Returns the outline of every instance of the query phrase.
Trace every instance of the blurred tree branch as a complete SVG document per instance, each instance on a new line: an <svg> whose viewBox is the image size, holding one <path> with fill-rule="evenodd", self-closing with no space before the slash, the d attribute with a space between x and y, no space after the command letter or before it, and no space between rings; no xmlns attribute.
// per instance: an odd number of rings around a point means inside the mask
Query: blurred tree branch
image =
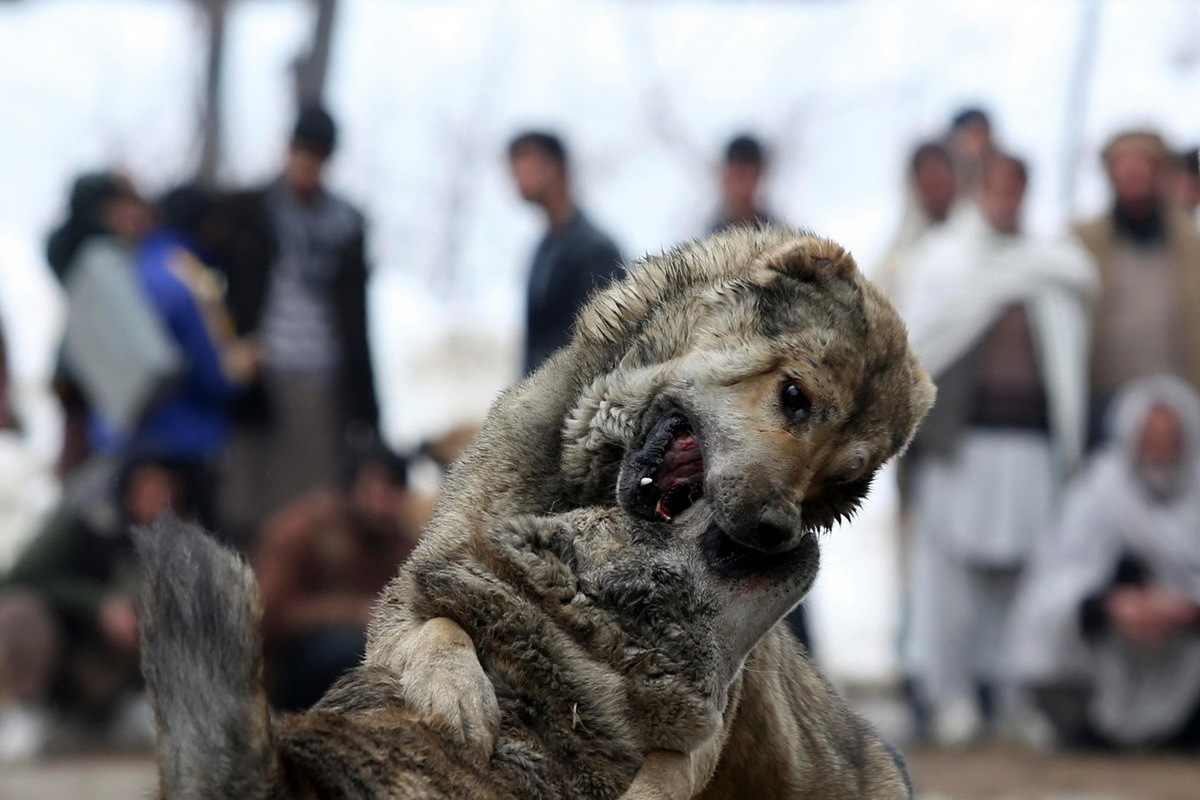
<svg viewBox="0 0 1200 800"><path fill-rule="evenodd" d="M192 0L197 6L205 25L206 49L204 80L199 127L200 155L195 176L197 183L214 186L218 179L222 153L223 114L221 102L225 73L224 56L230 0ZM312 40L307 52L300 54L292 64L293 89L297 108L322 103L327 76L337 0L314 0L316 8Z"/></svg>
<svg viewBox="0 0 1200 800"><path fill-rule="evenodd" d="M294 92L298 109L322 103L327 77L337 0L315 0L316 12L312 42L308 51L298 56L293 65Z"/></svg>
<svg viewBox="0 0 1200 800"><path fill-rule="evenodd" d="M206 25L207 42L203 96L200 123L200 157L195 178L197 182L210 186L215 185L221 158L221 140L223 116L221 105L221 90L224 74L223 56L225 47L228 0L192 0L198 4Z"/></svg>

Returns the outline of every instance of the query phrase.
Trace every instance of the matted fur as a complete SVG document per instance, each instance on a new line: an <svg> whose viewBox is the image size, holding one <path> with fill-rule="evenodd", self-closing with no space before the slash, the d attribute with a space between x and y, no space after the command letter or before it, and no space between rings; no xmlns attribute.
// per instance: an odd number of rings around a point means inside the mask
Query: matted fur
<svg viewBox="0 0 1200 800"><path fill-rule="evenodd" d="M370 629L366 666L308 714L293 718L277 732L279 744L256 767L274 797L322 796L473 797L491 786L503 796L614 796L625 785L629 797L684 797L901 798L910 793L896 757L818 676L784 626L733 628L720 637L726 659L693 648L682 660L710 679L728 680L727 691L704 693L704 725L644 723L671 717L674 695L642 694L601 678L620 662L611 648L598 658L577 630L561 636L542 623L498 637L510 614L472 614L474 590L525 591L487 556L520 519L541 518L535 525L575 520L557 534L560 541L578 527L574 513L609 515L672 542L697 515L744 547L756 548L764 532L786 532L796 586L806 589L817 567L816 533L853 512L879 466L904 448L932 400L933 388L909 348L903 326L883 297L860 276L848 254L832 242L793 231L738 229L643 260L625 280L594 296L580 317L572 343L494 404L484 428L449 476L437 513L416 553L385 593ZM694 425L705 456L704 499L674 521L642 522L615 509L633 477L626 462L668 409L682 409ZM226 711L248 710L230 730L254 729L259 697L244 694L254 657L241 663ZM792 380L812 399L812 416L801 423L786 422L779 411L779 387ZM548 759L509 757L512 741L533 731L550 732ZM429 578L446 572L479 580L472 591L449 591ZM634 620L679 612L679 598L659 597ZM160 680L151 686L159 703L185 689L186 681ZM145 657L169 664L177 654L149 640ZM183 655L216 657L218 641L210 636ZM520 716L512 704L515 698L541 711ZM512 610L549 612L526 598ZM165 744L189 752L186 738L167 736ZM251 751L269 748L269 732ZM763 576L740 577L750 587ZM756 609L782 613L770 602ZM526 783L504 783L518 773Z"/></svg>
<svg viewBox="0 0 1200 800"><path fill-rule="evenodd" d="M439 563L465 539L503 519L615 504L624 459L665 404L687 405L705 445L705 499L724 528L749 541L761 522L795 531L824 529L854 511L880 465L903 450L932 402L934 389L910 348L904 326L882 294L861 276L848 253L835 243L803 233L768 227L728 231L645 259L632 267L626 279L595 295L580 314L572 341L533 375L497 399L480 434L451 471L435 518L409 563L385 593L370 629L367 662L405 675L404 698L449 735L460 737L486 756L496 735L499 716L488 678L464 646L448 657L422 631L429 621L411 602L421 591L414 577ZM826 687L780 625L758 645L735 684L722 732L691 764L693 787L703 787L716 767L710 797L729 796L730 786L756 787L754 796L831 798L905 795L892 756ZM800 382L813 399L813 421L801 431L781 424L776 399L784 375Z"/></svg>
<svg viewBox="0 0 1200 800"><path fill-rule="evenodd" d="M358 668L340 681L312 710L269 725L261 680L257 593L245 563L194 527L169 519L138 533L138 548L151 574L143 598L145 672L156 712L163 796L170 798L480 798L618 798L631 783L647 752L664 746L687 751L712 738L720 727L730 685L750 647L807 589L808 577L790 574L750 579L721 578L707 564L701 542L710 513L700 504L669 528L635 518L617 509L587 509L551 517L514 519L464 541L458 551L421 576L420 614L452 618L470 635L500 701L502 727L492 757L480 760L464 743L439 733L402 701L402 677L378 666ZM730 634L748 626L758 631L748 638Z"/></svg>

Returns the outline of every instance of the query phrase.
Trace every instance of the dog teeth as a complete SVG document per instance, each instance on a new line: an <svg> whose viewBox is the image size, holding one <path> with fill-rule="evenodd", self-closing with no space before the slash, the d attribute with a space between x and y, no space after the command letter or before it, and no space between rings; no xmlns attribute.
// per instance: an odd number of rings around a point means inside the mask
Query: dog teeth
<svg viewBox="0 0 1200 800"><path fill-rule="evenodd" d="M654 482L652 477L647 476L640 479L640 486L648 486Z"/></svg>

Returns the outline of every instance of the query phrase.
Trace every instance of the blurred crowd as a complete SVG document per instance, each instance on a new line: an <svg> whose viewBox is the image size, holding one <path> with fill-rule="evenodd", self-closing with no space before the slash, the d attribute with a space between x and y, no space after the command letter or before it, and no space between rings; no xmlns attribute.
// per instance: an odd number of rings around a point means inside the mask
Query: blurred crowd
<svg viewBox="0 0 1200 800"><path fill-rule="evenodd" d="M1033 745L1197 747L1200 737L1200 460L1195 428L1200 402L1200 237L1196 226L1200 191L1196 150L1177 154L1152 130L1129 130L1113 136L1100 155L1112 191L1109 209L1098 218L1076 222L1056 240L1037 239L1022 230L1022 202L1032 176L1026 164L995 141L987 113L971 108L956 117L944 137L919 146L912 154L910 211L879 277L910 327L910 339L938 385L938 399L902 464L903 527L907 559L903 656L920 730L942 745L960 746L998 735Z"/></svg>
<svg viewBox="0 0 1200 800"><path fill-rule="evenodd" d="M1200 188L1197 152L1176 153L1152 130L1114 135L1101 156L1113 192L1108 212L1047 240L1026 234L1021 212L1031 170L997 141L986 111L969 108L911 154L902 222L874 277L894 300L939 391L937 404L900 467L906 593L901 648L913 714L920 734L949 747L1002 735L1038 746L1159 747L1200 745ZM268 684L278 710L304 709L360 657L374 598L416 544L434 499L408 485L409 465L418 458L444 469L470 440L471 426L401 455L381 438L367 319L367 269L364 214L326 186L325 170L337 147L338 126L323 108L300 111L278 176L265 186L236 191L186 185L149 201L129 177L112 171L81 175L70 188L63 221L48 237L47 260L68 298L68 316L55 383L65 420L59 471L64 499L0 581L0 761L35 756L75 737L129 747L146 745L153 728L137 670L136 571L128 529L170 511L202 523L251 558L262 589ZM573 316L588 294L620 273L625 262L619 246L576 202L567 143L550 131L530 130L512 138L507 153L515 190L543 213L545 228L528 270L524 375L567 341ZM714 216L696 232L782 221L762 202L771 155L765 143L749 134L733 138L721 156ZM22 424L8 399L0 346L0 429ZM802 608L788 622L806 638Z"/></svg>

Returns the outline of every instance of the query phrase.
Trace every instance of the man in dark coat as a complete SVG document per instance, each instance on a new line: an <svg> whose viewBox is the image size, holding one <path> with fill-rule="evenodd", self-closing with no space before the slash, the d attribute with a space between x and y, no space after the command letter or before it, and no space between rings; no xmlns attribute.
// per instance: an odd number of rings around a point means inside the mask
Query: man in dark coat
<svg viewBox="0 0 1200 800"><path fill-rule="evenodd" d="M622 255L612 239L593 224L574 202L570 186L567 153L561 140L553 134L533 131L520 134L510 143L509 156L514 181L523 199L540 207L545 213L550 228L536 249L530 274L527 298L527 333L524 355L524 375L531 374L554 351L568 342L575 314L592 291L607 284L622 266Z"/></svg>
<svg viewBox="0 0 1200 800"><path fill-rule="evenodd" d="M224 504L225 517L236 535L249 536L268 515L313 488L334 485L346 458L347 444L361 445L377 436L378 410L367 333L364 219L358 210L323 186L324 169L336 143L336 126L326 111L311 107L299 113L282 176L265 187L232 195L225 204L215 261L228 276L227 303L239 336L256 338L261 348L261 375L238 409Z"/></svg>

